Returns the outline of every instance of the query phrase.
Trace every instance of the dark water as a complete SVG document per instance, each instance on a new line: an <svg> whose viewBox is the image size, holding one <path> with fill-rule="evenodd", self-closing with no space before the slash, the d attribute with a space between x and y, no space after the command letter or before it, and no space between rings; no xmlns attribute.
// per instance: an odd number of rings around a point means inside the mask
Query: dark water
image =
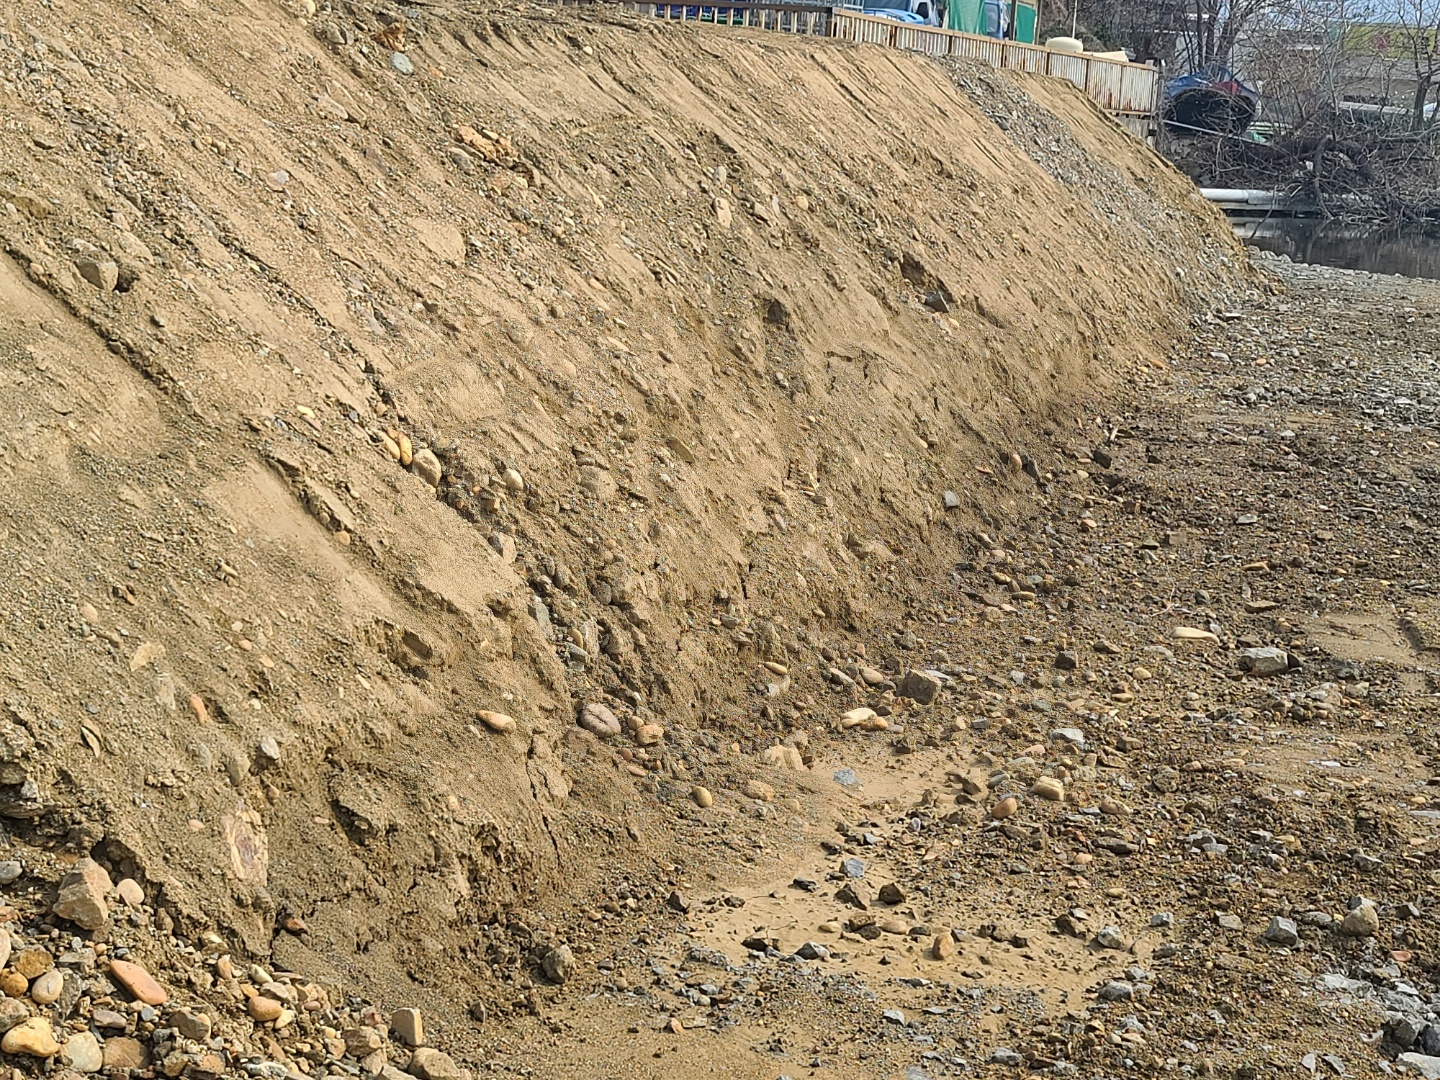
<svg viewBox="0 0 1440 1080"><path fill-rule="evenodd" d="M1247 245L1290 257L1293 261L1405 276L1440 279L1440 233L1422 233L1411 231L1399 234L1373 231L1362 227L1343 226L1312 219L1272 219L1263 222L1236 220L1232 223L1236 233Z"/></svg>

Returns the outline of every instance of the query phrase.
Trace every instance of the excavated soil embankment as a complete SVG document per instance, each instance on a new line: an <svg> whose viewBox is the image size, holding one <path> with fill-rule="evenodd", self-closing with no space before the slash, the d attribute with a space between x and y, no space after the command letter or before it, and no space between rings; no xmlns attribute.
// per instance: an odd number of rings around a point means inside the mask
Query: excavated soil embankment
<svg viewBox="0 0 1440 1080"><path fill-rule="evenodd" d="M1193 310L1238 274L1235 244L1182 178L1062 84L940 66L918 56L750 33L667 27L604 13L340 4L317 15L263 0L149 6L21 0L0 13L0 367L5 415L0 444L4 808L13 835L34 848L34 911L67 860L86 853L145 886L157 926L338 985L441 988L455 1008L527 957L492 937L512 916L603 873L674 857L662 792L701 769L737 786L780 741L779 768L801 764L836 714L823 647L904 622L926 603L921 581L975 549L975 528L1000 523L1070 441L1084 443L1112 395L1144 388ZM576 726L583 704L603 706L626 731L599 737Z"/></svg>

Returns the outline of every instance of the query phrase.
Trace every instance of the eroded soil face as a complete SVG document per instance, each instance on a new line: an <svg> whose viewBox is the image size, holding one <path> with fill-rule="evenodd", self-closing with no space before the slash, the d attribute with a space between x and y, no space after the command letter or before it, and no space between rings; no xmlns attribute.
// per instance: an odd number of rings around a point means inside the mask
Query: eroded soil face
<svg viewBox="0 0 1440 1080"><path fill-rule="evenodd" d="M453 1076L459 1068L577 1076L938 1076L965 1072L1287 1071L1332 1053L1352 1075L1429 1044L1430 734L1434 666L1435 294L1413 283L1247 264L1225 228L1179 176L1062 85L872 49L547 10L240 5L152 11L70 1L1 13L0 489L5 497L0 792L13 862L0 867L12 948L0 971L6 1062L185 1074Z"/></svg>
<svg viewBox="0 0 1440 1080"><path fill-rule="evenodd" d="M601 998L561 1006L543 1061L558 1064L577 1037L605 1061L614 1041L649 1075L736 1070L736 1075L947 1076L988 1069L1111 1075L1123 1069L1245 1076L1300 1069L1372 1075L1387 1062L1428 1069L1435 929L1427 899L1435 885L1436 662L1434 340L1440 293L1432 284L1263 262L1267 287L1201 321L1152 397L1093 420L1093 437L1056 449L1022 519L975 540L974 556L935 576L930 604L903 628L836 661L856 672L926 666L947 678L937 704L919 709L901 699L886 732L815 737L810 775L776 781L774 803L733 795L687 817L726 868L685 865L670 877L692 906L618 940L596 964ZM835 692L834 713L888 697Z"/></svg>

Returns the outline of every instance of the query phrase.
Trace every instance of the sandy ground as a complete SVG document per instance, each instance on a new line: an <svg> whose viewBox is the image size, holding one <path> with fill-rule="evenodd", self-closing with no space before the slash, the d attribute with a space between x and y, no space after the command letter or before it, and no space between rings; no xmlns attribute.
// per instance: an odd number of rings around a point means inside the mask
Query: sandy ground
<svg viewBox="0 0 1440 1080"><path fill-rule="evenodd" d="M0 12L1 543L0 808L8 825L11 956L0 959L7 1063L201 1076L411 1074L846 1076L1292 1071L1364 1071L1440 1042L1429 1029L1434 669L1435 294L1420 284L1249 264L1221 222L1175 172L1062 85L864 48L533 8L177 4L158 12L69 0Z"/></svg>

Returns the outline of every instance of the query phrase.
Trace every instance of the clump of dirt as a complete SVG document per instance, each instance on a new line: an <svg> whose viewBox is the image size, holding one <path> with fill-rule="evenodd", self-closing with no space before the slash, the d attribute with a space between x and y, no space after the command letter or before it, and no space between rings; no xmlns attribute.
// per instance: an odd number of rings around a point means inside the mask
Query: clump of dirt
<svg viewBox="0 0 1440 1080"><path fill-rule="evenodd" d="M820 651L924 608L923 575L976 549L973 526L1004 519L1047 474L1044 447L1164 358L1175 333L1239 273L1235 242L1177 174L1067 88L989 74L1035 128L1028 146L998 133L981 96L923 57L759 34L663 26L625 16L477 6L231 3L150 11L86 0L18 2L0 14L0 243L3 523L4 812L25 842L135 878L176 933L375 994L431 992L454 1007L523 965L539 933L519 912L617 865L652 869L678 841L654 788L738 748L736 781L770 745L802 770L829 664Z"/></svg>

